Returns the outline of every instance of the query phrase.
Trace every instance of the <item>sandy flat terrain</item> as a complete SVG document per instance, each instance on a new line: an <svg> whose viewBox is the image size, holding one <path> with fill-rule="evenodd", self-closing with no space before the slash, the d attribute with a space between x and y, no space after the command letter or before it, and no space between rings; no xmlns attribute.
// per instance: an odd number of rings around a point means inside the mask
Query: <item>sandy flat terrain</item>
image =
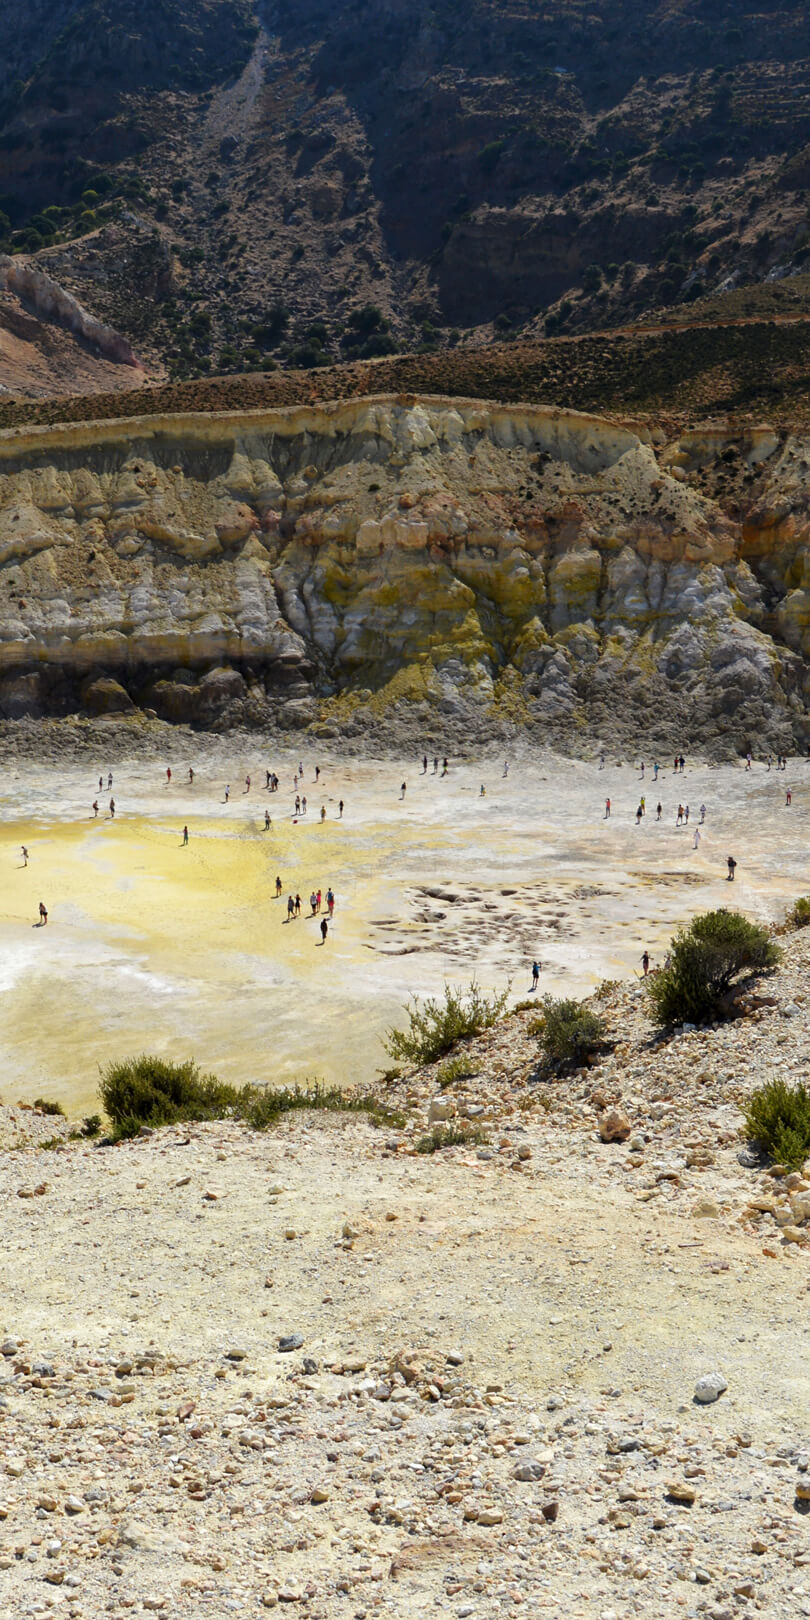
<svg viewBox="0 0 810 1620"><path fill-rule="evenodd" d="M739 860L734 903L759 919L775 918L807 884L810 765L792 760L787 772L689 766L682 777L664 769L657 784L630 766L574 763L551 755L512 763L505 779L502 759L452 765L446 778L416 763L336 761L320 754L321 779L315 784L313 757L304 760L307 817L294 817L295 756L241 757L223 742L218 758L172 758L173 783L155 765L118 763L114 769L115 821L109 817L106 762L102 794L92 771L23 765L5 771L0 799L0 1056L6 1100L54 1094L72 1111L94 1102L99 1063L144 1047L197 1061L230 1080L268 1081L316 1076L366 1085L386 1062L381 1038L409 993L427 994L475 975L484 985L525 995L535 955L543 966L541 989L582 994L601 980L637 971L643 948L660 957L675 926L697 909L727 903L726 855ZM332 885L338 900L326 947L309 912L309 893ZM286 895L299 891L303 918L286 924ZM263 791L267 765L282 777L278 794ZM690 803L689 827L674 826L678 802ZM707 812L699 849L692 838L701 803ZM40 898L50 911L47 929L34 927ZM638 827L634 812L643 791L648 814ZM283 899L275 899L275 874L282 877ZM26 869L18 853L24 842L31 855Z"/></svg>

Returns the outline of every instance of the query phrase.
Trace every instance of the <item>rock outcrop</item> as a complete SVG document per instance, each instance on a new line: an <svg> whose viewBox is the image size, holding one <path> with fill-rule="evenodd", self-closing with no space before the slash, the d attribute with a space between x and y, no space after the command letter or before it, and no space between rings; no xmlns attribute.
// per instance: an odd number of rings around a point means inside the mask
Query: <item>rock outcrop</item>
<svg viewBox="0 0 810 1620"><path fill-rule="evenodd" d="M92 347L100 356L114 363L140 369L138 360L129 343L122 335L87 311L74 296L34 263L0 256L0 287L16 294L23 304L44 320L55 322Z"/></svg>
<svg viewBox="0 0 810 1620"><path fill-rule="evenodd" d="M337 725L350 733L398 715L461 730L514 725L612 740L643 736L658 744L722 742L726 749L803 742L810 639L810 444L763 429L737 441L727 432L696 434L657 450L645 430L574 412L403 396L245 414L188 415L10 430L0 436L0 707L7 717L80 708L119 713L136 703L169 719L214 727L236 724ZM734 517L701 490L697 475L707 460L721 460L731 444L745 467L745 511Z"/></svg>

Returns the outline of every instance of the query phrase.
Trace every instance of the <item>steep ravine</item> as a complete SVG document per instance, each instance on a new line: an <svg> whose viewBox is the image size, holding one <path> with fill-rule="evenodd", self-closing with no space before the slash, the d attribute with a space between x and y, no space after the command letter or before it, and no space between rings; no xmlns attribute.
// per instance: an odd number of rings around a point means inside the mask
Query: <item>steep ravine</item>
<svg viewBox="0 0 810 1620"><path fill-rule="evenodd" d="M810 442L768 429L697 431L668 446L607 419L554 410L436 398L388 397L262 412L160 417L10 430L0 435L0 708L5 718L146 708L167 719L208 727L314 725L320 734L414 726L423 734L484 735L518 726L544 736L709 746L718 751L803 744L810 677ZM736 503L719 504L731 462L736 470Z"/></svg>

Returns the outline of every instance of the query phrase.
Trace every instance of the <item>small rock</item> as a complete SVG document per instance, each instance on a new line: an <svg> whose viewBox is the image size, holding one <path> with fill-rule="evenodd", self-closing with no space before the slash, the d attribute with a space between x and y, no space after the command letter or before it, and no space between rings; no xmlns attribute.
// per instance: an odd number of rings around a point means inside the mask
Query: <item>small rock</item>
<svg viewBox="0 0 810 1620"><path fill-rule="evenodd" d="M666 1493L671 1500L686 1505L691 1505L695 1502L697 1495L696 1488L689 1482L677 1479L671 1479L666 1482Z"/></svg>
<svg viewBox="0 0 810 1620"><path fill-rule="evenodd" d="M432 1099L429 1105L428 1118L428 1123L445 1122L451 1118L454 1106L451 1100L443 1096L439 1096Z"/></svg>
<svg viewBox="0 0 810 1620"><path fill-rule="evenodd" d="M628 1115L620 1108L614 1107L605 1111L600 1117L598 1122L599 1134L602 1141L607 1143L616 1141L623 1142L630 1136L632 1127Z"/></svg>
<svg viewBox="0 0 810 1620"><path fill-rule="evenodd" d="M810 1479L803 1478L796 1481L795 1486L795 1499L802 1502L810 1502Z"/></svg>
<svg viewBox="0 0 810 1620"><path fill-rule="evenodd" d="M540 1480L546 1472L545 1465L536 1460L520 1462L515 1468L513 1477L517 1480L524 1482Z"/></svg>
<svg viewBox="0 0 810 1620"><path fill-rule="evenodd" d="M310 1498L311 1504L318 1505L324 1503L329 1500L329 1491L322 1487L315 1487L312 1492Z"/></svg>
<svg viewBox="0 0 810 1620"><path fill-rule="evenodd" d="M304 1342L303 1336L297 1333L292 1334L280 1337L278 1341L278 1350L282 1353L288 1353L297 1349L301 1348Z"/></svg>
<svg viewBox="0 0 810 1620"><path fill-rule="evenodd" d="M728 1388L727 1382L719 1371L702 1376L695 1385L694 1398L698 1404L711 1404L717 1401L722 1393Z"/></svg>
<svg viewBox="0 0 810 1620"><path fill-rule="evenodd" d="M225 1352L225 1359L235 1362L240 1362L247 1359L248 1355L247 1351L243 1347L237 1346L233 1346Z"/></svg>
<svg viewBox="0 0 810 1620"><path fill-rule="evenodd" d="M719 1207L715 1201L708 1197L703 1197L698 1199L691 1211L693 1218L700 1219L714 1219L719 1217Z"/></svg>
<svg viewBox="0 0 810 1620"><path fill-rule="evenodd" d="M559 1512L559 1503L557 1499L551 1498L542 1504L541 1510L543 1517L548 1523L552 1523L557 1520Z"/></svg>

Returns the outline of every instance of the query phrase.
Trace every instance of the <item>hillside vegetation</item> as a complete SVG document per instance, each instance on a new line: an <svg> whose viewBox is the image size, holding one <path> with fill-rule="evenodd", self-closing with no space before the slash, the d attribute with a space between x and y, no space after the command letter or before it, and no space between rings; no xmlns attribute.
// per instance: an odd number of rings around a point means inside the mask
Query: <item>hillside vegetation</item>
<svg viewBox="0 0 810 1620"><path fill-rule="evenodd" d="M194 0L124 0L10 0L0 14L0 249L30 254L150 358L179 378L281 365L309 367L417 348L430 352L506 334L532 336L606 328L710 298L715 319L743 288L778 288L773 303L807 311L807 190L810 183L810 17L800 3L612 0L550 0L540 11L525 1L396 0L383 8L364 0L334 7L317 0Z"/></svg>

